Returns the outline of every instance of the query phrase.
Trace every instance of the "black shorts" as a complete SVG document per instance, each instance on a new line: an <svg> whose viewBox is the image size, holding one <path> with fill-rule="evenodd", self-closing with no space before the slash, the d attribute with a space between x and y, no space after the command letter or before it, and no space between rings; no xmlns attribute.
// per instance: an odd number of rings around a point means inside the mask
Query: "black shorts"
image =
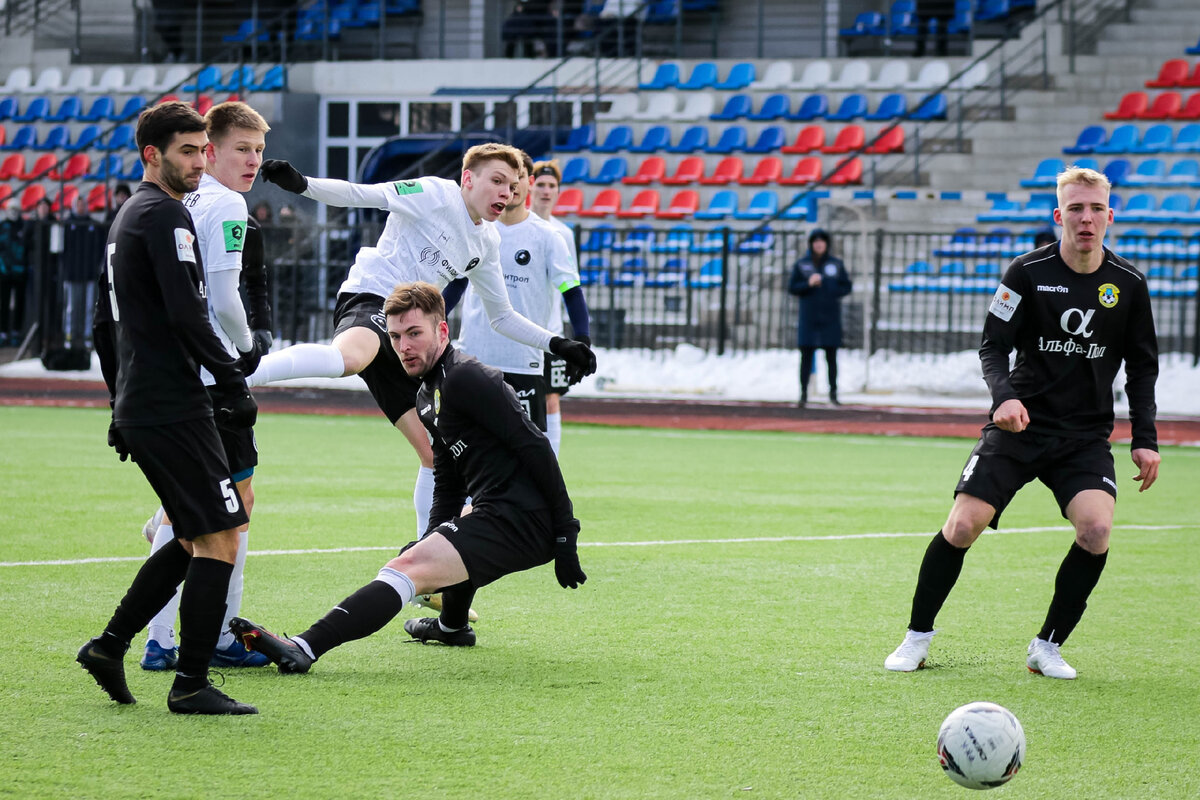
<svg viewBox="0 0 1200 800"><path fill-rule="evenodd" d="M225 453L228 466L235 483L239 483L253 475L258 462L258 454L256 440L252 428L233 428L224 426L218 423L217 429Z"/></svg>
<svg viewBox="0 0 1200 800"><path fill-rule="evenodd" d="M547 428L546 393L546 385L542 376L512 373L504 372L503 377L504 381L514 390L520 403L526 414L539 430L545 432Z"/></svg>
<svg viewBox="0 0 1200 800"><path fill-rule="evenodd" d="M466 568L470 585L477 589L507 575L549 563L553 558L554 545L549 510L527 510L504 504L487 503L474 506L470 514L452 519L434 528L431 532L436 532L446 537L458 552Z"/></svg>
<svg viewBox="0 0 1200 800"><path fill-rule="evenodd" d="M177 422L167 426L121 427L120 431L133 458L158 496L173 525L176 538L191 540L200 536L237 528L249 522L237 490L214 422L210 418Z"/></svg>
<svg viewBox="0 0 1200 800"><path fill-rule="evenodd" d="M985 427L965 466L954 493L964 492L991 504L997 511L989 526L996 528L1001 514L1018 490L1036 478L1052 490L1064 519L1068 504L1081 491L1096 489L1104 491L1116 498L1115 469L1109 441L1098 438L1080 439L1029 432L1014 433L1003 431L990 422Z"/></svg>
<svg viewBox="0 0 1200 800"><path fill-rule="evenodd" d="M547 388L547 392L552 394L565 395L569 392L570 388L566 372L567 362L563 359L547 353L544 359L544 370L543 377Z"/></svg>
<svg viewBox="0 0 1200 800"><path fill-rule="evenodd" d="M384 300L377 295L364 293L353 294L343 293L338 295L335 310L335 335L354 327L366 328L376 333L380 340L380 350L374 359L360 374L379 407L393 425L404 413L415 407L415 398L420 385L420 380L407 375L397 354L392 346L386 330L386 319L382 310Z"/></svg>

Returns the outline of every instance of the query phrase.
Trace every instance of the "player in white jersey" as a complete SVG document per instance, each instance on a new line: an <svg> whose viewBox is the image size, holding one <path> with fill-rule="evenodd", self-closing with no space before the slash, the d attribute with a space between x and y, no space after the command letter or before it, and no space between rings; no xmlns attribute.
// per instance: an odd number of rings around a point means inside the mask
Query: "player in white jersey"
<svg viewBox="0 0 1200 800"><path fill-rule="evenodd" d="M205 116L207 131L206 170L197 189L182 198L195 226L204 268L209 318L213 329L230 354L241 358L245 374L252 372L270 343L267 331L251 331L239 290L243 251L247 234L247 205L242 193L251 190L261 164L268 124L259 113L243 102L228 102L215 105ZM239 546L227 595L225 617L212 664L219 667L264 666L269 662L260 654L248 651L229 631L228 620L240 612L249 525L239 528ZM228 459L231 474L248 517L255 501L251 484L258 457L252 428L233 429L218 424L218 431ZM141 664L144 670L174 670L177 658L174 627L179 601L178 591L148 625L148 638ZM155 552L175 539L173 524L160 508L144 528ZM213 376L202 366L200 375L206 387L214 384Z"/></svg>
<svg viewBox="0 0 1200 800"><path fill-rule="evenodd" d="M574 230L551 214L560 194L561 182L561 171L557 160L535 162L532 173L531 208L534 214L551 224L566 242L578 274L578 260ZM560 398L569 391L570 383L567 376L565 365L559 358L546 357L544 377L547 384L547 435L557 456L560 448L562 428ZM548 327L551 331L561 334L562 328L561 307L556 305L554 315Z"/></svg>
<svg viewBox="0 0 1200 800"><path fill-rule="evenodd" d="M263 166L263 177L285 189L331 205L388 210L386 225L375 247L361 248L337 298L333 344L300 344L266 356L248 383L254 385L300 377L335 377L360 374L383 412L411 443L421 460L414 496L418 537L426 533L433 496L433 457L428 438L414 407L418 382L406 375L387 337L382 304L397 283L425 280L441 288L457 278L468 277L481 298L492 327L504 335L531 346L560 355L587 375L595 370L595 357L586 344L556 336L512 310L499 262L499 237L493 225L510 200L520 166L519 151L506 145L491 143L471 147L464 156L460 185L434 177L372 185L303 176L286 161L266 161Z"/></svg>
<svg viewBox="0 0 1200 800"><path fill-rule="evenodd" d="M500 259L510 299L515 309L534 322L550 328L555 318L561 331L561 297L566 299L575 336L585 341L588 334L588 314L575 262L564 240L550 224L529 211L524 204L529 193L533 161L523 152L517 190L497 223L501 241ZM458 346L486 364L501 370L531 419L541 430L546 431L546 386L542 352L501 336L491 329L478 292L466 291ZM446 289L447 300L452 300L451 291Z"/></svg>

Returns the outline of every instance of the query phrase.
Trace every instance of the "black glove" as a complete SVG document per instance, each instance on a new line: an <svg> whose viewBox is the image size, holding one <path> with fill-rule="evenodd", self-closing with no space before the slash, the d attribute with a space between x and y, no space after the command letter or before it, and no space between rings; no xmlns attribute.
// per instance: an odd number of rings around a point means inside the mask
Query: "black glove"
<svg viewBox="0 0 1200 800"><path fill-rule="evenodd" d="M211 386L210 393L214 409L214 421L227 428L250 428L255 424L257 416L257 404L243 382L232 386L223 387Z"/></svg>
<svg viewBox="0 0 1200 800"><path fill-rule="evenodd" d="M563 588L576 588L586 582L587 577L580 565L577 550L577 540L579 528L579 520L571 519L572 526L557 531L555 542L554 566L556 578Z"/></svg>
<svg viewBox="0 0 1200 800"><path fill-rule="evenodd" d="M269 159L263 162L260 169L260 173L264 180L273 183L290 192L300 194L304 192L308 186L307 179L286 160Z"/></svg>
<svg viewBox="0 0 1200 800"><path fill-rule="evenodd" d="M263 347L260 339L252 334L251 350L243 352L239 350L239 356L238 363L244 375L248 376L254 373L267 349Z"/></svg>
<svg viewBox="0 0 1200 800"><path fill-rule="evenodd" d="M108 445L114 449L122 462L130 458L130 453L127 445L119 429L115 426L115 422L110 422L107 439Z"/></svg>
<svg viewBox="0 0 1200 800"><path fill-rule="evenodd" d="M565 369L565 373L568 382L568 386L573 386L579 383L587 374L581 367L567 362ZM574 340L582 343L590 347L591 343L590 338L586 335L581 335L574 336Z"/></svg>
<svg viewBox="0 0 1200 800"><path fill-rule="evenodd" d="M264 355L269 352L273 344L273 333L267 329L256 329L252 331L252 338L255 345ZM248 372L247 375L252 374Z"/></svg>
<svg viewBox="0 0 1200 800"><path fill-rule="evenodd" d="M550 340L550 352L564 359L568 364L568 376L570 376L570 367L574 365L581 374L580 379L584 376L593 374L597 367L596 358L584 336L574 341L556 336Z"/></svg>

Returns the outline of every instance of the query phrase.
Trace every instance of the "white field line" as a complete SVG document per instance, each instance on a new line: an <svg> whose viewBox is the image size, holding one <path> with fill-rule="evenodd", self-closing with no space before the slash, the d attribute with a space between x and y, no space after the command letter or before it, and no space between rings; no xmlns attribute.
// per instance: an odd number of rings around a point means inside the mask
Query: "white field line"
<svg viewBox="0 0 1200 800"><path fill-rule="evenodd" d="M641 547L767 543L810 542L922 537L927 538L932 535L927 531L917 532L867 532L835 535L725 538L721 539L691 539L612 542L579 542L579 548ZM398 552L399 546L382 546L249 551L247 556L287 556L365 552ZM0 562L0 567L68 566L130 562L141 562L146 559L140 556L128 557L99 557L75 559ZM1114 531L1168 531L1200 529L1200 523L1164 525L1114 525ZM984 535L1048 532L1052 531L1065 532L1072 530L1068 526L1012 528L999 531L987 531Z"/></svg>

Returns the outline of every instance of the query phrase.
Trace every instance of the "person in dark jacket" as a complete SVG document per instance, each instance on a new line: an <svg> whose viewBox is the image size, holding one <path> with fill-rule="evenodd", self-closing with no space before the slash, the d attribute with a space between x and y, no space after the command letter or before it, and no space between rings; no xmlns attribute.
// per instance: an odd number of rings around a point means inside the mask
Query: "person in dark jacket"
<svg viewBox="0 0 1200 800"><path fill-rule="evenodd" d="M788 285L788 293L800 297L798 343L801 353L800 378L801 394L798 406L805 407L808 399L808 382L814 368L815 350L820 347L825 352L829 382L831 403L837 406L837 350L842 343L841 299L852 291L852 281L841 260L831 254L829 233L821 229L816 229L809 235L809 250L794 266Z"/></svg>

